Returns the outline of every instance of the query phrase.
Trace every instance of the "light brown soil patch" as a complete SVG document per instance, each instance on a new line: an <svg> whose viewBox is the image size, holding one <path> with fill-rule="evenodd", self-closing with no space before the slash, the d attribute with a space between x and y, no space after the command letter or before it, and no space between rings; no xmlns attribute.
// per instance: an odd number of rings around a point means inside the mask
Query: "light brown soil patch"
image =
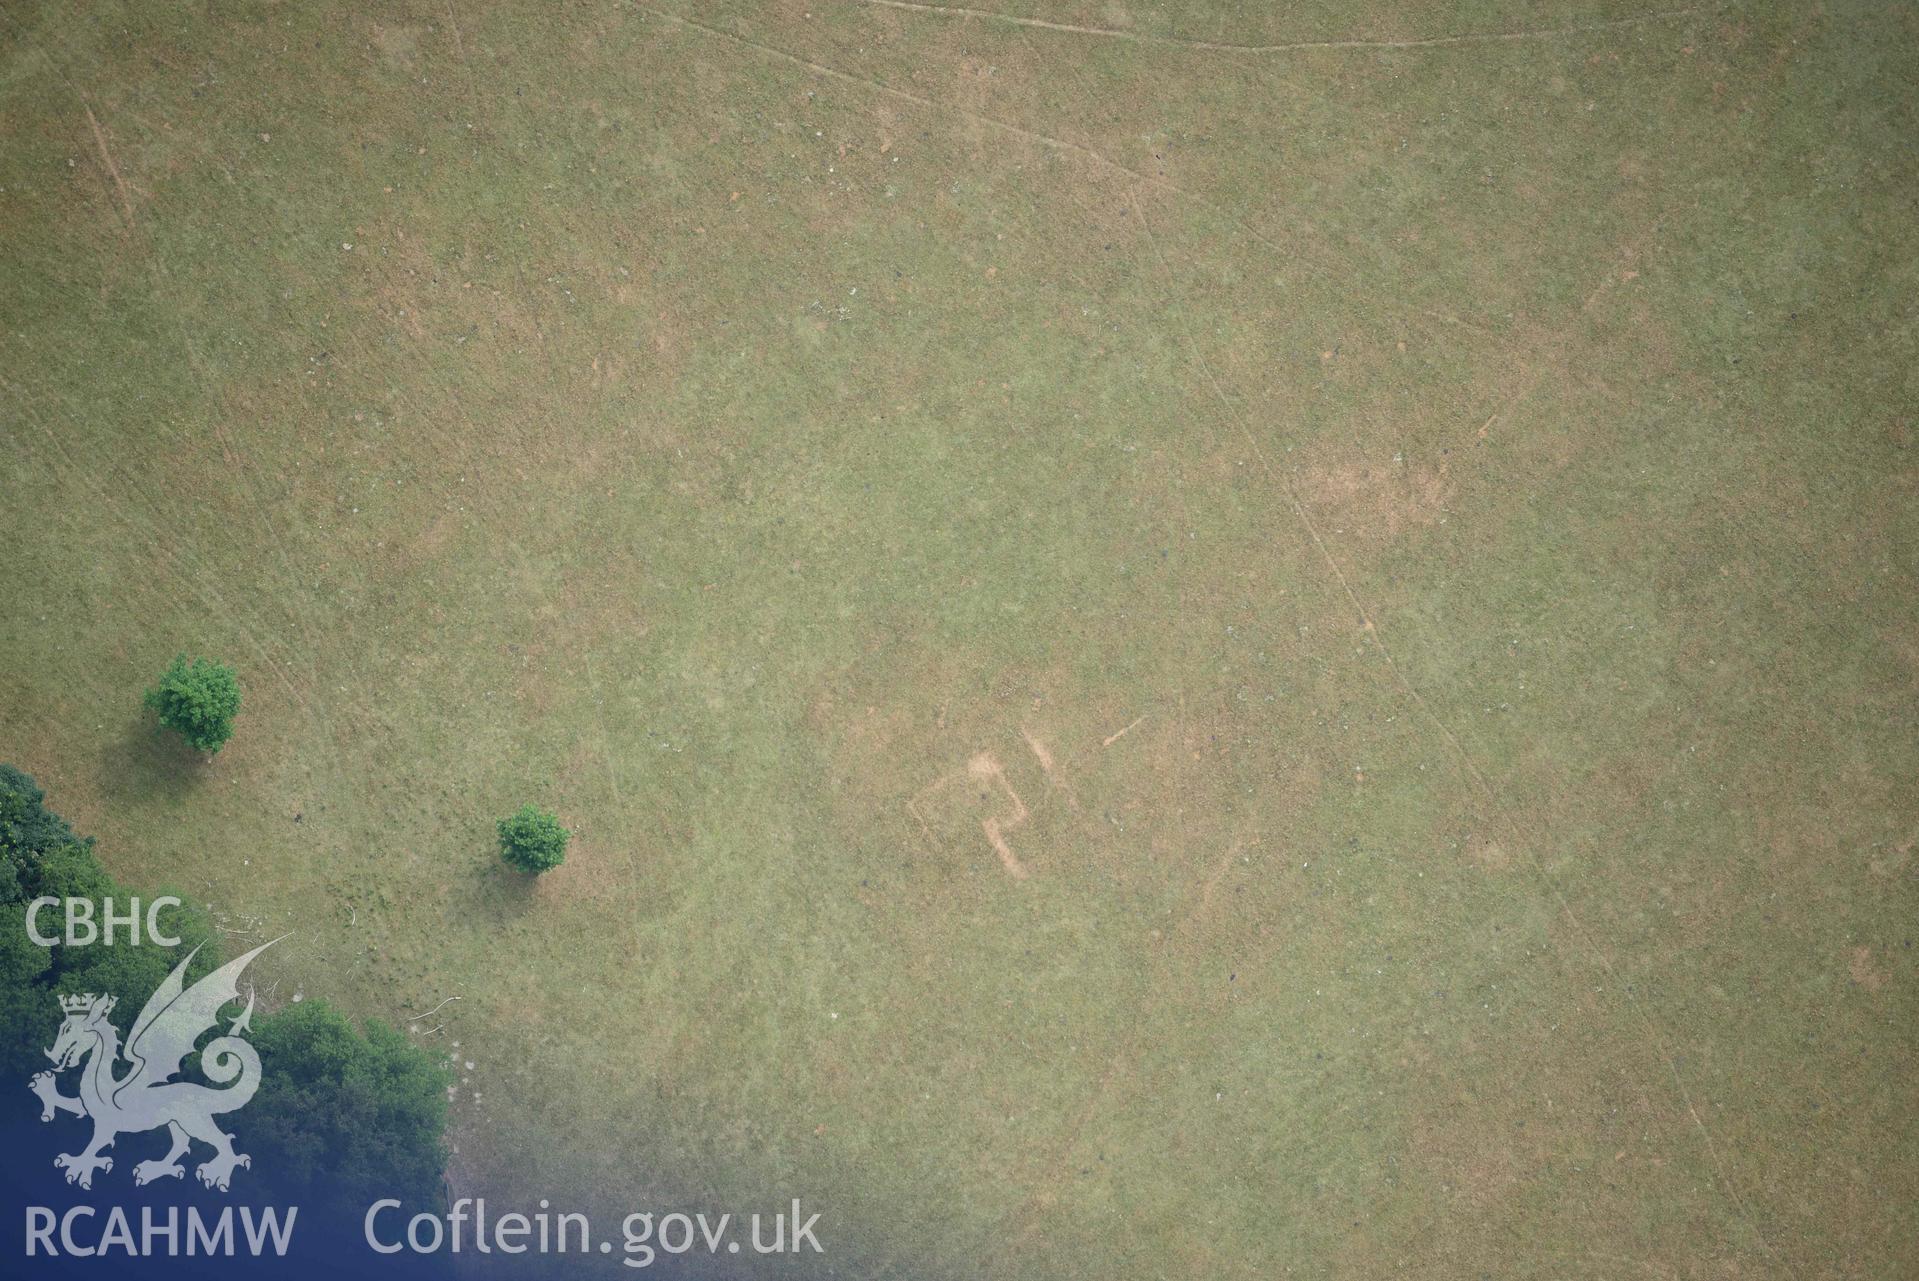
<svg viewBox="0 0 1919 1281"><path fill-rule="evenodd" d="M1848 970L1852 981L1869 991L1876 992L1882 989L1890 979L1890 974L1884 969L1876 965L1870 948L1861 946L1853 949L1850 956Z"/></svg>
<svg viewBox="0 0 1919 1281"><path fill-rule="evenodd" d="M1331 534L1356 534L1383 540L1395 538L1408 529L1434 525L1443 520L1452 487L1444 470L1389 462L1377 465L1357 463L1303 469L1299 474L1299 491L1314 520Z"/></svg>
<svg viewBox="0 0 1919 1281"><path fill-rule="evenodd" d="M1467 838L1463 849L1472 863L1487 871L1504 871L1513 864L1513 854L1505 844L1490 834L1475 833Z"/></svg>

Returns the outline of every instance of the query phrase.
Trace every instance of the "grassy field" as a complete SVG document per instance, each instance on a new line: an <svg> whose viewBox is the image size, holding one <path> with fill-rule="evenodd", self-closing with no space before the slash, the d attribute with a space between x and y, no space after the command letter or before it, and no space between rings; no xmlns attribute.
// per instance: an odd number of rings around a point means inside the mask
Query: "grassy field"
<svg viewBox="0 0 1919 1281"><path fill-rule="evenodd" d="M117 875L202 895L236 939L296 932L262 964L291 991L412 1024L461 1060L452 1186L498 1204L819 1210L826 1253L783 1274L942 1277L1890 1278L1919 1272L1917 722L1919 9L1893 2L1651 9L1596 2L1154 7L1013 0L998 14L811 0L773 5L7 5L0 13L0 757L31 771ZM233 660L247 693L235 740L208 764L158 738L138 693L179 649ZM554 807L578 834L566 866L531 885L499 864L490 824L526 799Z"/></svg>

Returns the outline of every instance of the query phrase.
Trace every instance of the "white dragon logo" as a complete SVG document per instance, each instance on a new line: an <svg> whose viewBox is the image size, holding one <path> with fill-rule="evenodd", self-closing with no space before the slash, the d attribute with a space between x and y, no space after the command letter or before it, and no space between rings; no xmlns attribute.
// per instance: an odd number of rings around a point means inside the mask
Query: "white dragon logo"
<svg viewBox="0 0 1919 1281"><path fill-rule="evenodd" d="M107 1018L116 998L89 994L61 997L65 1020L48 1055L56 1068L35 1074L29 1086L43 1103L42 1121L51 1121L58 1111L92 1118L93 1136L83 1152L53 1158L68 1182L89 1189L96 1170L111 1172L113 1160L100 1154L121 1134L167 1127L172 1146L164 1158L139 1162L134 1168L135 1184L185 1175L180 1160L195 1139L214 1147L215 1154L195 1171L202 1184L226 1192L235 1167L250 1167L250 1156L234 1152L232 1138L214 1122L215 1115L236 1111L252 1099L262 1078L259 1056L241 1034L249 1031L254 999L250 989L245 1009L231 1024L227 1034L210 1040L199 1052L204 1076L225 1089L172 1079L202 1034L216 1025L220 1009L238 998L237 980L243 970L270 942L233 960L183 990L183 976L198 947L180 962L149 998L132 1027L123 1054L131 1069L117 1078L113 1071L122 1054L117 1031ZM59 1094L55 1074L83 1063L77 1098Z"/></svg>

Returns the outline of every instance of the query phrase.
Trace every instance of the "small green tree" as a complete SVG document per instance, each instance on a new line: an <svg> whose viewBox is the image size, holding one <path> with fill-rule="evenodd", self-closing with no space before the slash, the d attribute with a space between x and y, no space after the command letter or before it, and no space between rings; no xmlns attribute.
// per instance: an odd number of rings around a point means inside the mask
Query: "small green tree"
<svg viewBox="0 0 1919 1281"><path fill-rule="evenodd" d="M145 693L145 704L157 712L162 726L179 732L194 749L211 754L217 752L232 735L233 719L241 707L241 694L235 672L228 665L204 658L189 659L183 654L177 656L162 676L159 685Z"/></svg>
<svg viewBox="0 0 1919 1281"><path fill-rule="evenodd" d="M540 873L558 866L563 862L570 833L561 825L556 815L526 804L510 817L499 822L498 829L502 857L508 863L525 872Z"/></svg>

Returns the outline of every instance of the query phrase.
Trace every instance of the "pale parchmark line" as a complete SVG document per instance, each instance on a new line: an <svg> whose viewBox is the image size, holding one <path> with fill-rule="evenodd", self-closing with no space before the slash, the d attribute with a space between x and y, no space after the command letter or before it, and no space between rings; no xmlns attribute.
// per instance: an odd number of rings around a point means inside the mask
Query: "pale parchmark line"
<svg viewBox="0 0 1919 1281"><path fill-rule="evenodd" d="M49 65L82 104L104 164L120 197L130 237L138 230L127 182L122 177L112 157L104 134L87 95L52 55L42 51ZM250 482L245 482L247 495L276 547L292 583L299 581L285 547ZM279 672L282 682L293 696L319 723L329 737L336 737L331 717L323 711L316 714L283 673ZM307 636L309 649L306 667L317 692L320 682L312 657L315 647L312 633L304 619L296 616L296 621ZM205 379L198 356L186 331L180 328L180 339L191 369ZM229 464L239 470L239 459L216 421L214 430L223 453ZM169 285L174 282L163 259L154 258L151 263L152 271ZM255 641L265 657L267 651ZM275 666L269 657L269 666Z"/></svg>
<svg viewBox="0 0 1919 1281"><path fill-rule="evenodd" d="M592 659L589 652L583 659L593 706L595 722L600 742L600 750L609 786L616 808L624 820L627 808L619 778L615 755L605 719L601 687L593 668ZM627 861L628 878L633 897L633 925L636 939L643 937L642 906L644 897L641 892L642 880L638 852L629 844Z"/></svg>
<svg viewBox="0 0 1919 1281"><path fill-rule="evenodd" d="M1626 1002L1644 1022L1703 1141L1717 1173L1757 1241L1768 1256L1785 1267L1790 1275L1799 1276L1789 1260L1778 1255L1760 1230L1735 1181L1730 1175L1717 1145L1679 1071L1663 1029L1623 981L1608 957L1598 947L1529 843L1521 839L1522 851L1536 873L1551 889L1566 917L1615 986L1626 992ZM1589 315L1596 304L1620 282L1638 277L1638 271L1628 269L1616 277L1610 269L1582 302L1578 315ZM1536 370L1494 416L1503 417L1529 396L1543 378L1543 370ZM1483 791L1496 806L1500 798L1469 757L1462 757ZM1507 818L1507 825L1523 837L1516 823Z"/></svg>
<svg viewBox="0 0 1919 1281"><path fill-rule="evenodd" d="M129 237L137 230L136 217L128 186L112 156L103 130L89 102L82 96L83 107L104 166L119 197Z"/></svg>
<svg viewBox="0 0 1919 1281"><path fill-rule="evenodd" d="M1476 433L1478 439L1485 440L1495 424L1510 417L1513 411L1530 396L1544 378L1544 369L1535 365L1518 387L1489 416ZM1621 276L1608 271L1582 302L1577 314L1584 316L1591 313L1595 305L1619 283L1636 278L1639 273L1635 270L1627 270ZM1556 347L1565 345L1563 332L1552 345Z"/></svg>
<svg viewBox="0 0 1919 1281"><path fill-rule="evenodd" d="M444 6L449 30L452 36L456 54L463 67L467 61L462 38L450 1Z"/></svg>
<svg viewBox="0 0 1919 1281"><path fill-rule="evenodd" d="M1178 49L1255 55L1315 51L1401 50L1534 41L1601 32L1718 12L1724 6L1706 5L1654 12L1598 22L1547 28L1394 40L1366 39L1315 40L1268 44L1251 44L1161 36L1026 17L966 7L912 3L907 0L857 0L863 4L948 18L961 18Z"/></svg>
<svg viewBox="0 0 1919 1281"><path fill-rule="evenodd" d="M1089 1093L1084 1104L1063 1129L1047 1167L1055 1170L1067 1167L1067 1159L1076 1148L1087 1124L1100 1111L1123 1069L1130 1066L1136 1052L1130 1041L1112 1056L1105 1071ZM1019 1251L1041 1226L1039 1213L1055 1203L1049 1191L1031 1193L1008 1217L1016 1230L1009 1232L1001 1254ZM1235 857L1246 847L1244 840L1235 840L1228 848L1204 886L1200 903L1174 928L1173 933L1184 934L1202 923L1213 895ZM1173 979L1173 966L1166 953L1157 949L1153 955L1153 975L1149 988L1149 999L1156 999L1159 991ZM1145 719L1143 715L1134 725Z"/></svg>
<svg viewBox="0 0 1919 1281"><path fill-rule="evenodd" d="M432 1015L449 1003L461 1000L461 996L453 995L444 999L430 1009L419 1014L412 1016L405 1020L408 1023L420 1021Z"/></svg>
<svg viewBox="0 0 1919 1281"><path fill-rule="evenodd" d="M995 816L980 820L980 826L1007 873L1017 880L1027 879L1029 871L1011 848L1005 834L1028 820L1030 813L1023 800L1007 780L1000 762L990 751L982 751L968 760L963 776L994 785L1013 803L1013 813L1003 816ZM906 801L906 808L919 825L930 848L938 844L931 827L920 807L920 802L929 795L949 787L963 777L957 770L936 779ZM1029 746L1035 742L1028 736Z"/></svg>
<svg viewBox="0 0 1919 1281"><path fill-rule="evenodd" d="M1181 317L1181 332L1211 390L1239 428L1263 473L1282 486L1289 508L1327 566L1351 606L1360 619L1366 634L1381 654L1395 678L1446 735L1454 750L1464 757L1463 749L1401 670L1384 643L1367 606L1363 603L1307 512L1296 488L1289 475L1275 469L1235 403L1227 396L1184 320L1184 310L1174 303ZM1169 265L1162 253L1134 193L1129 190L1127 196L1144 236L1169 284L1174 279Z"/></svg>
<svg viewBox="0 0 1919 1281"><path fill-rule="evenodd" d="M1298 254L1298 246L1286 247L1208 199L1166 179L1124 165L1087 145L1034 130L963 108L942 103L876 80L847 72L674 13L643 7L639 10L660 19L694 29L714 38L728 41L836 80L854 84L946 117L957 116L1062 154L1078 156L1108 170L1156 188L1176 193L1233 224L1260 245L1282 255ZM1302 218L1303 229L1320 240L1329 244L1327 236ZM1464 323L1453 317L1439 317L1454 323Z"/></svg>
<svg viewBox="0 0 1919 1281"><path fill-rule="evenodd" d="M1098 165L1125 175L1144 185L1172 192L1224 217L1256 242L1278 253L1292 252L1255 228L1201 196L1165 179L1133 169L1109 158L1091 147L1032 130L958 107L943 106L930 99L866 77L858 76L762 43L674 14L651 8L641 9L662 20L692 28L715 38L729 41L830 78L862 86L870 90L941 114L956 115L990 128L994 128L1052 150L1081 156ZM1376 636L1376 631L1337 564L1308 522L1307 527L1356 608L1360 609L1368 631ZM1004 861L1012 853L1000 834L1000 824L996 819L981 824ZM930 842L931 832L917 804L924 792L908 800L907 807ZM1422 314L1447 323L1477 328L1453 315L1420 309ZM1104 741L1103 746L1109 746L1144 720L1142 716ZM1463 755L1463 750L1446 726L1435 717L1433 721L1438 724L1456 753ZM1254 440L1254 450L1270 474L1271 470ZM1324 240L1323 233L1307 224L1307 231ZM1137 213L1137 201L1130 187L1127 194ZM1104 1082L1095 1092L1095 1100L1104 1094L1105 1086ZM1021 813L1012 821L1016 823L1026 817L1021 804ZM1413 689L1412 694L1424 707L1424 699ZM1242 420L1241 426L1251 442L1251 433ZM1395 674L1403 684L1406 679L1394 666ZM1007 864L1010 873L1018 863L1015 859ZM1296 513L1304 520L1304 511L1296 505ZM1213 379L1215 393L1224 396ZM936 781L926 792L940 785ZM1211 380L1210 366L1205 370ZM1014 875L1024 875L1023 868Z"/></svg>
<svg viewBox="0 0 1919 1281"><path fill-rule="evenodd" d="M1747 1226L1766 1254L1797 1276L1789 1261L1778 1255L1762 1233L1683 1080L1663 1028L1631 990L1577 913L1501 796L1444 719L1440 717L1394 659L1370 613L1308 515L1291 478L1273 467L1236 403L1225 394L1197 342L1175 294L1172 301L1189 349L1213 392L1240 428L1263 473L1282 484L1291 510L1328 567L1361 622L1362 628L1396 681L1443 738L1462 769L1510 833L1539 880L1548 888L1560 911L1590 957L1600 966L1615 989L1623 992L1626 1004L1645 1026L1705 1146L1719 1178ZM1171 288L1174 277L1133 190L1127 192L1142 233ZM1531 391L1542 375L1536 375L1500 412L1505 412ZM1585 313L1603 290L1595 289L1580 310Z"/></svg>
<svg viewBox="0 0 1919 1281"><path fill-rule="evenodd" d="M1058 153L1079 156L1099 166L1149 186L1178 195L1222 219L1261 246L1283 257L1307 257L1307 252L1300 244L1284 245L1234 213L1203 196L1176 183L1116 161L1088 145L1030 129L957 106L943 104L874 79L853 74L683 16L640 5L638 11L759 52L819 74L910 103L942 116L957 116L986 127L996 129ZM1302 216L1293 214L1297 227L1318 243L1322 258L1329 255L1340 268L1350 264L1329 236ZM1486 333L1485 327L1449 313L1422 307L1397 307L1402 315L1416 314L1453 326Z"/></svg>
<svg viewBox="0 0 1919 1281"><path fill-rule="evenodd" d="M1044 772L1050 776L1054 771L1054 759L1046 745L1029 730L1022 725L1020 733Z"/></svg>
<svg viewBox="0 0 1919 1281"><path fill-rule="evenodd" d="M1102 747L1109 747L1145 720L1147 716L1143 714L1130 723L1106 738L1102 742Z"/></svg>
<svg viewBox="0 0 1919 1281"><path fill-rule="evenodd" d="M1078 155L1146 182L1170 187L1165 181L1126 167L1085 145L1032 130L958 107L946 105L881 82L847 72L684 16L656 9L641 8L645 12L666 21L688 27L714 37L738 44L831 78L862 86L942 115L956 115L1025 139L1050 149Z"/></svg>
<svg viewBox="0 0 1919 1281"><path fill-rule="evenodd" d="M139 231L129 191L141 191L138 186L125 181L112 157L102 128L93 110L87 94L51 53L41 50L48 64L82 104L103 162L121 199L129 239ZM300 581L285 547L266 512L266 508L239 467L239 458L217 422L214 429L226 461L239 471L258 516L275 545L291 582L296 584ZM256 638L254 644L298 703L305 709L329 738L337 737L332 718L323 704L318 712L298 693L280 666L291 667L290 663L276 664ZM296 615L295 620L307 637L308 653L305 664L316 693L320 686L318 671L312 656L317 650L312 631L304 618ZM205 381L208 377L185 329L180 327L180 339L191 369ZM151 267L153 273L171 286L173 278L163 259L152 258ZM364 343L349 329L348 334L365 355L370 355ZM239 616L223 607L223 611L237 624ZM221 160L221 168L231 177L231 169ZM337 776L340 767L332 766Z"/></svg>
<svg viewBox="0 0 1919 1281"><path fill-rule="evenodd" d="M319 730L330 739L336 737L331 717L315 709L293 684L287 672L292 667L290 662L275 659L256 631L211 588L190 585L190 589L201 595L203 602L211 595L215 610L253 646L263 661ZM82 105L104 164L120 197L129 239L139 232L129 193L130 188L138 190L125 181L112 157L102 128L92 108L89 96L62 64L61 60L45 49L39 49L40 53L56 76ZM189 367L197 374L201 373L197 356L185 331L181 329L181 341L188 358ZM0 9L0 14L19 32L29 46L37 46L28 31L10 15ZM152 259L152 270L170 284L171 276L162 260ZM319 684L317 671L309 654L306 665L317 694ZM195 556L195 572L206 574L205 561ZM221 447L231 460L232 452L222 434ZM149 531L158 539L158 527L147 520ZM340 777L340 768L336 761L331 767L336 776ZM278 537L268 521L268 529L278 544ZM249 487L249 493L259 508L258 500ZM280 545L282 560L286 560L284 546ZM68 458L69 469L74 471L72 461ZM306 631L305 622L301 620L302 631ZM290 560L286 565L291 574Z"/></svg>
<svg viewBox="0 0 1919 1281"><path fill-rule="evenodd" d="M610 790L616 804L622 811L626 808L603 712L600 685L594 672L590 653L584 657L584 667L589 683L589 692L592 697L596 724L601 744L601 753Z"/></svg>
<svg viewBox="0 0 1919 1281"><path fill-rule="evenodd" d="M863 0L871 4L944 16L972 17L1075 33L1222 52L1265 53L1317 50L1409 49L1537 40L1617 29L1717 12L1722 6L1698 6L1578 26L1397 41L1312 41L1263 46L1187 41L1015 18L986 11L913 4L900 0ZM1091 147L928 99L674 14L647 9L657 17L731 41L826 76L862 86L931 111L951 113L1057 151L1079 155L1147 185L1174 192L1222 214L1258 242L1278 251L1282 247L1255 229L1181 186L1112 160ZM1263 470L1283 483L1293 510L1361 619L1364 628L1399 683L1440 732L1478 789L1497 805L1500 798L1446 722L1440 718L1395 662L1369 613L1304 510L1290 479L1275 471L1235 405L1225 395L1189 332L1188 341L1214 392L1237 420ZM1750 1214L1680 1076L1656 1024L1635 999L1628 998L1654 1034L1672 1076L1728 1190L1751 1226ZM1519 842L1528 859L1550 886L1562 910L1600 964L1616 979L1612 963L1597 947L1527 840ZM1004 840L997 817L981 824L1010 872L1018 878L1026 874ZM1025 808L990 758L974 758L975 774L984 759L1019 810L1004 826L1015 826L1027 817ZM1130 188L1127 193L1162 269L1167 268ZM1103 742L1106 747L1144 720L1143 716ZM1495 415L1507 412L1532 389L1529 385ZM1425 313L1452 324L1466 323L1451 315ZM1772 1254L1762 1235L1761 1245Z"/></svg>
<svg viewBox="0 0 1919 1281"><path fill-rule="evenodd" d="M1544 375L1536 371L1493 412L1476 432L1476 437L1481 440L1486 439L1494 425L1511 414L1531 393Z"/></svg>
<svg viewBox="0 0 1919 1281"><path fill-rule="evenodd" d="M897 0L862 0L866 3L951 16L979 17L1056 30L1226 52L1263 53L1318 49L1385 49L1434 47L1450 45L1543 39L1586 32L1594 32L1716 11L1715 7L1704 6L1575 27L1401 41L1324 41L1265 46L1234 45L1215 42L1182 41L1093 28L1082 28L1036 20L1012 18L983 11L910 4ZM1441 731L1479 787L1496 801L1497 797L1447 725L1434 714L1418 690L1408 682L1391 657L1366 610L1295 498L1295 514L1299 517L1361 617L1364 626L1397 678ZM1098 163L1127 174L1144 183L1179 193L1211 207L1209 203L1176 185L1113 161L1089 147L962 110L961 114L980 123L1001 129L1045 146L1082 155ZM932 110L945 110L931 100L814 62L672 14L650 10L660 17L756 48L767 54L804 66L818 73L854 82ZM1027 874L1000 835L999 819L988 819L983 825L1010 872L1018 878ZM130 223L132 219L131 203L89 106L87 113L104 160L115 183ZM1718 1161L1716 1148L1678 1074L1676 1066L1667 1054L1667 1064L1695 1122ZM1006 784L995 763L991 771L1013 799L1018 811L1005 826L1016 826L1027 817L1024 805ZM1237 409L1224 395L1201 355L1200 364L1215 392L1237 417ZM1242 418L1240 423L1264 469L1271 475L1273 471ZM1584 936L1584 929L1555 885L1554 891L1565 914ZM1144 720L1143 716L1103 742L1108 746ZM1613 972L1610 961L1594 947L1593 954L1609 972ZM1267 244L1272 243L1255 230L1239 223L1253 238ZM1527 842L1521 841L1528 858L1543 869ZM1728 1188L1745 1209L1736 1187L1727 1179ZM1434 314L1436 318L1453 323L1463 323L1454 317ZM1282 481L1290 492L1294 489L1291 482L1282 476ZM1164 268L1165 262L1154 243L1154 251Z"/></svg>
<svg viewBox="0 0 1919 1281"><path fill-rule="evenodd" d="M41 49L41 55L58 78L62 80L81 103L104 166L115 188L127 226L127 233L130 238L138 231L135 215L127 184L113 159L103 130L92 108L90 99L55 57ZM30 45L36 44L28 30L9 14L0 10L0 16L4 16Z"/></svg>
<svg viewBox="0 0 1919 1281"><path fill-rule="evenodd" d="M1020 733L1044 774L1048 785L1063 795L1071 811L1077 815L1081 812L1075 791L1057 769L1055 759L1047 745L1028 728L1021 726Z"/></svg>
<svg viewBox="0 0 1919 1281"><path fill-rule="evenodd" d="M1015 808L1013 815L1003 821L998 816L982 820L982 827L1006 871L1016 879L1023 880L1029 875L1028 871L1012 850L1003 833L1019 826L1027 820L1029 813L1023 801L1008 783L997 759L989 753L979 753L968 762L968 773L974 778L995 783L1012 802Z"/></svg>
<svg viewBox="0 0 1919 1281"><path fill-rule="evenodd" d="M1234 840L1217 862L1213 870L1203 884L1199 902L1180 925L1181 931L1190 929L1203 920L1209 911L1216 890L1230 868L1235 857L1239 855L1245 844L1244 840Z"/></svg>
<svg viewBox="0 0 1919 1281"><path fill-rule="evenodd" d="M187 590L195 594L213 615L221 619L255 650L266 669L275 675L293 700L321 730L329 729L286 674L291 664L275 657L256 631L213 587L196 580L213 576L202 558L189 551L191 575L184 580ZM160 534L160 526L148 517L141 516L128 504L114 502L104 488L92 482L51 429L29 410L27 417L39 426L64 464L66 473L94 495L102 510L117 513L124 525L144 527L151 544L168 548L169 566L175 556L171 543ZM141 579L142 585L164 596L151 580ZM141 488L129 481L127 492L138 494ZM60 464L53 465L56 476L60 473ZM11 383L0 388L13 391Z"/></svg>

